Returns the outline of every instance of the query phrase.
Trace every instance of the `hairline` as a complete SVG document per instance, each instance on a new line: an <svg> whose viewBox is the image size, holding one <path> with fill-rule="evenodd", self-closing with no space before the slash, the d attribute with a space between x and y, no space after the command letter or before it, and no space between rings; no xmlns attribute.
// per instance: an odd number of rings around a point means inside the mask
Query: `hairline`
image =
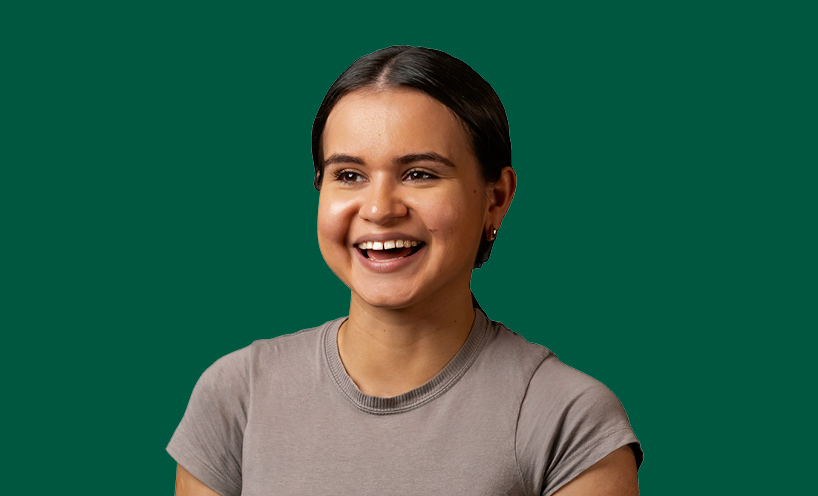
<svg viewBox="0 0 818 496"><path fill-rule="evenodd" d="M344 99L353 94L372 94L385 93L391 91L405 91L422 93L444 107L455 119L464 131L469 150L478 165L478 175L485 184L493 184L497 181L489 181L483 173L483 166L476 152L476 146L474 133L468 123L450 107L440 100L422 89L411 85L396 83L390 83L386 78L392 67L394 58L393 58L374 82L345 92L333 104L322 126L319 143L322 182L323 182L323 169L326 164L323 142L327 125L335 109Z"/></svg>

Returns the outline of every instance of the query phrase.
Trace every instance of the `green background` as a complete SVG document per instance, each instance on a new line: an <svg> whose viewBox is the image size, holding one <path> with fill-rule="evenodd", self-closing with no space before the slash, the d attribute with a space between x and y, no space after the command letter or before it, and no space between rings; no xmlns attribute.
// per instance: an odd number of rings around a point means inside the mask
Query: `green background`
<svg viewBox="0 0 818 496"><path fill-rule="evenodd" d="M46 495L63 488L87 493L172 494L176 465L164 449L203 370L219 357L257 340L312 327L347 313L349 292L326 267L316 246L315 221L318 193L313 189L309 131L316 109L333 80L359 56L395 43L439 48L466 61L495 87L508 112L519 188L489 263L473 275L473 290L490 317L556 352L563 361L605 382L621 399L646 453L639 480L643 494L764 493L800 488L813 464L815 365L810 367L816 323L816 15L802 2L658 2L445 4L440 2L281 5L237 2L30 2L26 8L0 6L1 106L0 202L5 451L6 486Z"/></svg>

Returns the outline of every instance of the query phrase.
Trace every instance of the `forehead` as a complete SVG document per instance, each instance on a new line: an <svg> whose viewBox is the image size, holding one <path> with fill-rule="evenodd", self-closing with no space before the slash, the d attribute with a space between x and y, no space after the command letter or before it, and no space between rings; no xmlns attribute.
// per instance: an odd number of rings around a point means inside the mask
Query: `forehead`
<svg viewBox="0 0 818 496"><path fill-rule="evenodd" d="M334 107L327 120L323 135L324 157L334 153L377 154L397 154L433 151L444 155L454 160L463 160L472 156L470 139L465 126L452 110L434 98L418 90L405 88L371 89L367 88L346 94Z"/></svg>

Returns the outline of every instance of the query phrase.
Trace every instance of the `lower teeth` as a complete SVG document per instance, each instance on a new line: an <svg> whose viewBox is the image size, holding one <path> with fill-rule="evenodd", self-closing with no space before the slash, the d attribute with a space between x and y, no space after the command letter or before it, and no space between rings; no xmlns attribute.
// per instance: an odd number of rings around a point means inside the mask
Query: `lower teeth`
<svg viewBox="0 0 818 496"><path fill-rule="evenodd" d="M386 259L377 259L369 256L368 252L367 254L365 254L366 258L377 262L384 262L396 260L403 258L410 255L411 253L404 256L397 257Z"/></svg>
<svg viewBox="0 0 818 496"><path fill-rule="evenodd" d="M370 251L377 251L368 249L366 250L361 250L365 258L378 262L387 262L402 259L417 253L423 245L421 245L414 247L407 253L401 256L396 256L392 258L386 259L377 259L370 256ZM392 251L390 250L376 250L381 253L385 251Z"/></svg>

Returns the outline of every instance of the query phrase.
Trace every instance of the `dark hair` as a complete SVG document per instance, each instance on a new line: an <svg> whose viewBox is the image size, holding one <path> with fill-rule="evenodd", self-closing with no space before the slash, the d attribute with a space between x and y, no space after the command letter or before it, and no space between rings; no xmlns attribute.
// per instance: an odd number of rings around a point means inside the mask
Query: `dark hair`
<svg viewBox="0 0 818 496"><path fill-rule="evenodd" d="M394 46L379 50L358 59L338 77L326 94L316 115L312 129L312 152L315 171L314 187L320 191L324 171L322 137L327 118L338 101L350 92L367 87L410 87L420 90L444 104L456 114L469 130L474 154L480 165L483 178L488 184L497 181L503 168L511 166L511 147L507 117L501 101L491 86L466 63L441 51L420 47ZM476 269L489 259L492 243L482 237L475 265Z"/></svg>

